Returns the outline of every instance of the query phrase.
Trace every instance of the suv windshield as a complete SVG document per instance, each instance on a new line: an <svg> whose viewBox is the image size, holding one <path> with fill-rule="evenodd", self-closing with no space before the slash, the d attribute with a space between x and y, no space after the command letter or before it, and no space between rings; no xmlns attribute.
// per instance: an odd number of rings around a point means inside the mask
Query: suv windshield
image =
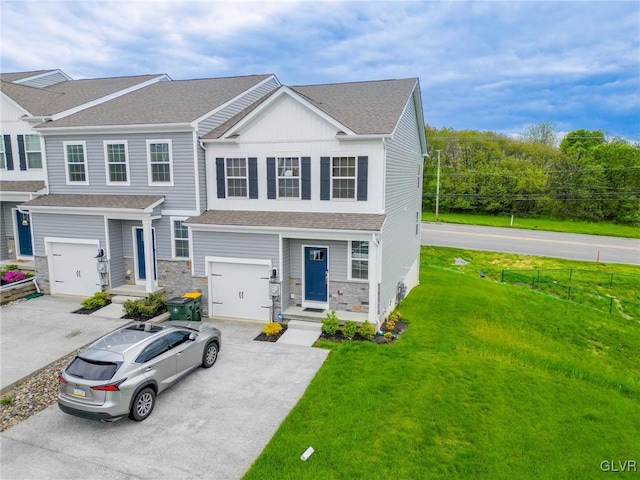
<svg viewBox="0 0 640 480"><path fill-rule="evenodd" d="M84 359L80 357L76 357L65 371L70 375L88 380L109 380L115 373L119 367L119 363L93 361Z"/></svg>

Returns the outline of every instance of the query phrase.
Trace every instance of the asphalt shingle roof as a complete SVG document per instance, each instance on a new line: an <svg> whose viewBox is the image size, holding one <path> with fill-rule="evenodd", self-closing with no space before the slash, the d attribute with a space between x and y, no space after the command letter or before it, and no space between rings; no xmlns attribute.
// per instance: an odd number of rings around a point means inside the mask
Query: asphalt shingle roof
<svg viewBox="0 0 640 480"><path fill-rule="evenodd" d="M8 82L12 82L39 75L49 72L54 72L57 70L36 70L38 71L18 72L4 73L0 74L0 80Z"/></svg>
<svg viewBox="0 0 640 480"><path fill-rule="evenodd" d="M45 184L44 181L0 181L0 192L17 192L34 193L39 191L45 188Z"/></svg>
<svg viewBox="0 0 640 480"><path fill-rule="evenodd" d="M388 134L392 133L417 82L417 78L404 79L301 86L292 86L291 89L304 97L315 106L358 134Z"/></svg>
<svg viewBox="0 0 640 480"><path fill-rule="evenodd" d="M316 107L357 134L391 134L397 124L418 80L417 78L404 79L301 86L293 86L289 88L300 95ZM224 123L202 137L206 139L215 139L220 138L230 129L269 97L264 97Z"/></svg>
<svg viewBox="0 0 640 480"><path fill-rule="evenodd" d="M13 100L24 108L33 116L44 116L56 114L122 90L150 80L161 75L148 75L64 81L47 87L40 88L12 83L4 79L8 74L2 74L1 90Z"/></svg>
<svg viewBox="0 0 640 480"><path fill-rule="evenodd" d="M102 195L80 194L51 194L42 196L24 203L27 206L39 206L60 207L81 208L130 209L143 210L165 198L161 195Z"/></svg>
<svg viewBox="0 0 640 480"><path fill-rule="evenodd" d="M271 76L270 74L209 79L181 80L159 82L115 99L58 120L39 125L43 128L58 127L112 125L187 123L195 120Z"/></svg>
<svg viewBox="0 0 640 480"><path fill-rule="evenodd" d="M329 230L369 231L373 232L380 231L385 218L384 214L333 213L317 212L285 212L263 211L213 210L209 210L199 216L190 218L184 223L229 226L249 226L287 228L303 228Z"/></svg>

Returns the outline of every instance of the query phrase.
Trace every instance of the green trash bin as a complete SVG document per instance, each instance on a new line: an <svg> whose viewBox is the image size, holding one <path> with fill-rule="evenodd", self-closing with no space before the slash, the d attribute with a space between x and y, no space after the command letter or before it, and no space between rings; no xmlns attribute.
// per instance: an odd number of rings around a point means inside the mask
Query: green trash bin
<svg viewBox="0 0 640 480"><path fill-rule="evenodd" d="M193 318L193 311L194 303L192 299L183 297L175 297L165 302L167 309L170 314L170 320L184 320L191 321Z"/></svg>
<svg viewBox="0 0 640 480"><path fill-rule="evenodd" d="M201 321L202 316L201 313L201 306L202 294L199 292L187 292L181 297L193 300L192 321Z"/></svg>

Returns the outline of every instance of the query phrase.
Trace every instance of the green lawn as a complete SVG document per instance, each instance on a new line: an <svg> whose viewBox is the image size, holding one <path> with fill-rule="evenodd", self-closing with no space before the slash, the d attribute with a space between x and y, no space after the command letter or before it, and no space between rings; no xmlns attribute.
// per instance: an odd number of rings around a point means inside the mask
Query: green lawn
<svg viewBox="0 0 640 480"><path fill-rule="evenodd" d="M381 479L467 478L472 479L566 479L606 477L599 467L602 460L640 460L640 324L474 275L451 271L437 264L452 256L450 251L424 249L422 257L421 283L402 304L401 313L411 326L394 345L356 343L322 344L333 351L305 393L245 477L249 479L343 479L348 478ZM316 451L307 462L300 461L299 456L310 444ZM615 478L637 478L638 473L618 473Z"/></svg>
<svg viewBox="0 0 640 480"><path fill-rule="evenodd" d="M512 217L505 215L500 216L494 215L445 213L439 214L437 222L502 227L572 233L599 235L632 238L640 238L640 227L618 225L606 223L595 223L582 221L558 220L546 218L525 218L515 217L513 225L510 224ZM422 220L426 222L436 222L434 212L422 212Z"/></svg>

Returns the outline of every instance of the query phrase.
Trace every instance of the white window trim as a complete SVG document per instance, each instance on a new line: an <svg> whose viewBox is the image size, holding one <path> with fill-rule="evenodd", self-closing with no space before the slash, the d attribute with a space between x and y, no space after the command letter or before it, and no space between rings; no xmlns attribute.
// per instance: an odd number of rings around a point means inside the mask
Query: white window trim
<svg viewBox="0 0 640 480"><path fill-rule="evenodd" d="M89 174L87 152L86 141L63 141L63 146L65 163L66 177L66 185L89 185ZM81 145L83 149L83 153L84 161L83 163L85 171L85 181L70 181L70 174L67 147L73 145Z"/></svg>
<svg viewBox="0 0 640 480"><path fill-rule="evenodd" d="M107 185L122 186L130 186L130 172L129 163L128 144L128 140L111 140L107 141L103 141L103 146L105 165L106 183ZM125 153L125 167L127 180L125 182L119 181L111 181L110 176L108 150L108 145L124 145Z"/></svg>
<svg viewBox="0 0 640 480"><path fill-rule="evenodd" d="M34 134L24 134L25 162L26 160L27 170L42 170L44 167L44 157L42 145L42 141L40 135ZM29 163L29 153L40 153L41 157L41 167L31 167ZM40 148L37 150L28 150L27 137L32 136L37 138L39 143Z"/></svg>
<svg viewBox="0 0 640 480"><path fill-rule="evenodd" d="M358 156L354 154L335 154L330 156L330 199L333 201L344 201L348 202L357 201L357 197L358 193L357 191L358 167ZM333 177L333 159L341 157L353 157L355 160L355 172L354 177ZM337 198L333 196L334 188L334 179L350 179L353 178L354 182L354 198Z"/></svg>
<svg viewBox="0 0 640 480"><path fill-rule="evenodd" d="M174 222L179 221L186 221L189 217L177 217L172 216L170 217L171 237L172 259L180 260L191 259L192 251L192 245L191 230L187 228L188 234L188 238L187 236L189 251L189 257L180 257L176 255L176 249L175 240L177 239L175 236Z"/></svg>
<svg viewBox="0 0 640 480"><path fill-rule="evenodd" d="M352 271L353 263L352 263L354 259L352 255L352 251L353 245L354 240L348 240L348 280L351 281L361 283L368 283L371 276L371 266L370 251L366 260L368 268L367 270L368 274L366 279L358 278L354 278ZM356 240L362 242L366 242L370 245L370 241L366 240Z"/></svg>
<svg viewBox="0 0 640 480"><path fill-rule="evenodd" d="M239 155L235 156L231 155L232 156L226 156L224 165L225 171L225 194L227 199L245 199L249 198L249 171L248 156L243 156ZM228 166L228 161L232 159L243 159L245 162L245 170L246 174L244 177L238 176L229 177L227 168ZM230 178L236 179L240 179L244 178L246 181L246 195L244 196L230 195L229 192L230 191L228 182Z"/></svg>
<svg viewBox="0 0 640 480"><path fill-rule="evenodd" d="M172 139L147 139L146 142L147 162L148 172L148 186L174 186L173 158L172 149ZM161 144L163 143L168 144L169 160L170 182L152 182L152 166L150 148L150 144Z"/></svg>
<svg viewBox="0 0 640 480"><path fill-rule="evenodd" d="M5 170L7 167L7 159L4 142L4 135L0 133L0 159L1 157L0 166L0 170Z"/></svg>
<svg viewBox="0 0 640 480"><path fill-rule="evenodd" d="M302 191L302 180L301 175L302 171L301 158L298 154L282 154L277 156L276 157L276 198L284 200L300 200ZM298 161L298 177L285 177L279 175L279 168L278 161L283 158L296 158ZM287 178L298 178L298 195L295 197L288 197L280 196L279 180Z"/></svg>

